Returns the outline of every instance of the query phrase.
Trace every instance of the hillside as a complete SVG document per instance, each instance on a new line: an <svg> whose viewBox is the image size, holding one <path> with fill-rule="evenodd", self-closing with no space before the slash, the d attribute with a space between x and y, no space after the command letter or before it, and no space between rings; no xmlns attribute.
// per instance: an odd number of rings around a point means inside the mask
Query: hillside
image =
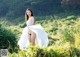
<svg viewBox="0 0 80 57"><path fill-rule="evenodd" d="M48 34L49 40L49 44L47 48L42 48L44 49L37 47L39 46L32 47L32 46L27 49L24 51L20 51L18 48L18 46L14 45L15 47L16 48L12 50L15 51L11 54L10 52L12 52L10 49L9 52L10 50L9 55L10 57L12 56L16 57L20 56L23 57L27 56L32 57L30 56L35 57L33 56L37 57L38 56L43 57L48 56L48 57L52 56L50 57L56 57L54 56L58 57L56 56L61 57L67 57L65 56L71 57L71 56L75 57L75 56L79 57L80 55L80 16L78 15L72 15L68 14L68 15L66 14L65 17L60 17L63 16L65 14L66 13L61 13L60 15L58 14L54 17L52 16L47 16L43 17L45 16L39 17L35 17L39 19L36 19L36 24L40 23ZM8 28L15 34L16 38L17 41L19 40L22 30L26 25L25 26L25 22L21 22L23 23L20 23L14 26L12 25L9 26L8 24L7 28ZM13 33L12 35L14 36ZM16 41L16 45L17 43ZM63 15L61 15L62 14L63 14ZM31 52L28 52L29 51ZM15 53L16 52L18 53Z"/></svg>

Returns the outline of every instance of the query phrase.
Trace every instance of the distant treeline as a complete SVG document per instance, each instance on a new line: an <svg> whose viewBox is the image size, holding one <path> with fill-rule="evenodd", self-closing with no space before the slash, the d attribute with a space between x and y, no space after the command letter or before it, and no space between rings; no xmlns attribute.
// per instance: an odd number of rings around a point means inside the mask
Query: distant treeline
<svg viewBox="0 0 80 57"><path fill-rule="evenodd" d="M35 12L35 15L42 15L54 13L59 12L61 12L67 10L65 11L69 10L67 11L72 10L76 10L80 9L80 0L0 0L0 17L5 17L3 16L11 18L16 18L20 16L23 16L25 13L26 8L30 8L34 11L32 12Z"/></svg>

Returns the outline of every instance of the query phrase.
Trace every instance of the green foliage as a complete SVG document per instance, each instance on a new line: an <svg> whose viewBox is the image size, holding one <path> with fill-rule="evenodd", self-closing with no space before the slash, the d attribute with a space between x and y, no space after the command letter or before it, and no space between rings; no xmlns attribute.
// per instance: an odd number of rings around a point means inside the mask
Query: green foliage
<svg viewBox="0 0 80 57"><path fill-rule="evenodd" d="M20 56L18 57L76 57L74 56L79 57L80 56L79 51L80 53L80 50L71 46L67 43L64 45L60 45L50 46L46 48L40 48L40 47L36 45L37 46L32 46L32 45L27 48L24 50L19 51L17 54L13 53L13 54L8 53L9 56L13 57L17 56L16 57Z"/></svg>
<svg viewBox="0 0 80 57"><path fill-rule="evenodd" d="M65 19L70 20L72 20L73 18L73 20L77 18L73 15L71 16L69 16Z"/></svg>
<svg viewBox="0 0 80 57"><path fill-rule="evenodd" d="M8 27L5 27L8 25L3 25L4 23L5 22L1 23L0 24L0 49L7 49L11 52L17 51L16 46L17 48L17 41L15 33L11 31Z"/></svg>
<svg viewBox="0 0 80 57"><path fill-rule="evenodd" d="M26 27L26 25L27 27L26 22L25 22L22 24L17 25L22 28Z"/></svg>
<svg viewBox="0 0 80 57"><path fill-rule="evenodd" d="M8 1L10 0L5 0L7 1L4 0L0 1L0 14L1 12L0 17L1 17L5 16L10 19L18 18L19 17L24 15L25 13L25 11L28 7L32 9L36 16L37 14L37 16L41 15L39 16L48 15L55 13L66 11L68 8L70 12L71 9L75 10L73 9L80 9L79 7L80 5L78 3L80 3L80 2L77 3L76 0L72 1L73 0L69 0L68 2L65 0L27 0L29 1L23 0L13 0L15 1L12 0ZM73 4L73 2L74 2L74 3ZM75 2L76 2L76 3L75 4ZM67 4L66 5L66 3L67 3ZM68 3L69 3L69 4L68 5ZM46 7L45 8L45 6L46 6ZM67 6L68 6L68 7L67 8Z"/></svg>
<svg viewBox="0 0 80 57"><path fill-rule="evenodd" d="M73 34L72 33L74 32L70 32L72 31L67 29L63 31L63 38L64 40L74 44L75 40Z"/></svg>

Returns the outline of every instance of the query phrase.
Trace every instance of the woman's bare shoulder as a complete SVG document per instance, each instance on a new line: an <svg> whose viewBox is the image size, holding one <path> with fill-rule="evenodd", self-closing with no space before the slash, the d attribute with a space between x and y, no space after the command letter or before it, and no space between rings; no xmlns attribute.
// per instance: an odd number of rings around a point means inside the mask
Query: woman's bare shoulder
<svg viewBox="0 0 80 57"><path fill-rule="evenodd" d="M35 19L32 15L31 20L35 20Z"/></svg>

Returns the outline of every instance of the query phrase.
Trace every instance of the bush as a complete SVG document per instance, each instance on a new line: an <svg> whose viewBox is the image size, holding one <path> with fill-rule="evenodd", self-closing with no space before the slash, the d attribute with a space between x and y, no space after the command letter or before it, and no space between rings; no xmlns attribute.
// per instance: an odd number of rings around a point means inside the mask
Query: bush
<svg viewBox="0 0 80 57"><path fill-rule="evenodd" d="M15 32L12 32L9 28L5 27L8 26L3 24L5 23L0 23L0 49L7 49L11 52L15 52L14 51L16 52L17 51L16 47L17 49L17 45L16 34L13 33Z"/></svg>
<svg viewBox="0 0 80 57"><path fill-rule="evenodd" d="M40 47L36 45L37 46L30 46L24 50L22 50L17 53L10 54L9 52L9 55L11 57L19 57L17 56L22 57L76 57L74 56L79 57L80 56L79 51L80 53L80 50L76 48L69 45L69 43L67 43L63 45L62 45L48 46L50 47L40 48Z"/></svg>

